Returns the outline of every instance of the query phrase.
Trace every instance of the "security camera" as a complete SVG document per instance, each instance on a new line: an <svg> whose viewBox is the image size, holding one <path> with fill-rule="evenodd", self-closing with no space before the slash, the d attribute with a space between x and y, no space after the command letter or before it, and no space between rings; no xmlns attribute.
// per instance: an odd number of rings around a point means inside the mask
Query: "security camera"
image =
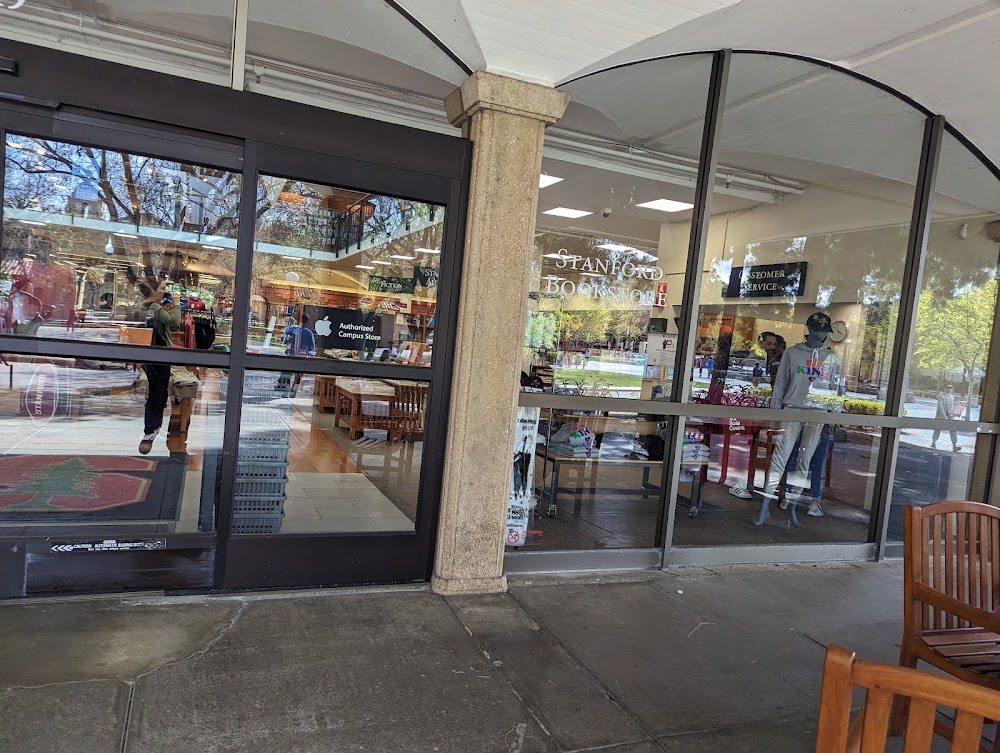
<svg viewBox="0 0 1000 753"><path fill-rule="evenodd" d="M601 211L602 217L607 218L612 215L612 208L608 207L601 209Z"/></svg>

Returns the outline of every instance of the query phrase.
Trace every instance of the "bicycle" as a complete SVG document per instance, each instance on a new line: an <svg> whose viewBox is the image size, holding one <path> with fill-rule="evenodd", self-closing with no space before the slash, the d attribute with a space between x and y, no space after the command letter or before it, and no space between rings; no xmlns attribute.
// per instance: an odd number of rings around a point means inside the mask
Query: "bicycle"
<svg viewBox="0 0 1000 753"><path fill-rule="evenodd" d="M595 382L588 392L588 396L593 397L602 397L610 398L615 396L610 388L609 383L603 380L595 380Z"/></svg>

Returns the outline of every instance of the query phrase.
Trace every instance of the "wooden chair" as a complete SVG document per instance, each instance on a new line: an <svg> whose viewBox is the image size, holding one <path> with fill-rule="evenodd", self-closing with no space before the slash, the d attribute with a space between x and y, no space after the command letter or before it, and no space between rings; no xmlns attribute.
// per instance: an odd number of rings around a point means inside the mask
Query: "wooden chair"
<svg viewBox="0 0 1000 753"><path fill-rule="evenodd" d="M151 345L152 339L153 329L149 328L137 328L120 326L119 329L119 343L143 345Z"/></svg>
<svg viewBox="0 0 1000 753"><path fill-rule="evenodd" d="M153 329L149 328L137 328L120 326L118 342L124 344L133 344L150 346L152 342ZM126 367L127 370L131 370L138 371L141 366L137 363L129 363Z"/></svg>
<svg viewBox="0 0 1000 753"><path fill-rule="evenodd" d="M315 376L314 401L322 412L331 408L336 409L336 377L322 376Z"/></svg>
<svg viewBox="0 0 1000 753"><path fill-rule="evenodd" d="M893 698L907 702L910 708L906 729L904 753L930 753L934 734L948 733L951 753L979 753L990 750L981 746L984 721L1000 717L1000 693L959 681L914 670L857 660L853 652L837 646L829 646L824 664L816 747L816 753L883 753L886 749L888 726ZM850 716L854 687L866 690L864 707L852 724ZM956 711L953 731L942 728L937 712L939 705Z"/></svg>
<svg viewBox="0 0 1000 753"><path fill-rule="evenodd" d="M904 624L900 658L900 666L913 667L921 660L963 681L1000 691L1000 616L992 612L1000 602L1000 509L988 505L966 501L945 501L923 506L904 507ZM893 707L892 732L900 733L906 718L905 700L897 700ZM1000 741L993 750L1000 753Z"/></svg>
<svg viewBox="0 0 1000 753"><path fill-rule="evenodd" d="M778 437L784 432L780 429L758 429L752 434L747 480L747 490L753 490L757 471L762 469L764 473L764 488L766 488L769 477L772 457L776 447ZM831 485L833 456L833 445L831 444L826 457L824 469L824 489L828 489ZM785 498L785 487L789 468L786 469L778 488L779 501Z"/></svg>
<svg viewBox="0 0 1000 753"><path fill-rule="evenodd" d="M424 436L424 427L428 389L427 384L396 384L392 412L388 426L388 441L414 441L422 440Z"/></svg>

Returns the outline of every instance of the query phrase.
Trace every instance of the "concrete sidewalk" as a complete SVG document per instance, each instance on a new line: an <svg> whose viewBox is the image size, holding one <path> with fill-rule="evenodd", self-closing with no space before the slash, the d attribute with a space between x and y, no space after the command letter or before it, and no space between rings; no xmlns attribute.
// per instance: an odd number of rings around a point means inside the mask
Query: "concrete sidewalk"
<svg viewBox="0 0 1000 753"><path fill-rule="evenodd" d="M812 751L824 646L835 643L852 648L862 657L895 663L900 639L902 573L897 564L748 567L514 581L510 594L442 599L423 588L193 598L148 596L0 603L0 752L71 751L78 753L169 753L238 751L242 753L329 753L348 751L517 752L607 750L617 753L801 752Z"/></svg>

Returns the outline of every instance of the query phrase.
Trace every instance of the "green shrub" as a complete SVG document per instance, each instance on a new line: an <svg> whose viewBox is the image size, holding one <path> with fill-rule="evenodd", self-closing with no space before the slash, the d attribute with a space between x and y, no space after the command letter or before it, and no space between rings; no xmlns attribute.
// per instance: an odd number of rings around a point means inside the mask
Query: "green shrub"
<svg viewBox="0 0 1000 753"><path fill-rule="evenodd" d="M848 413L864 415L884 415L885 403L881 401L873 401L854 399L844 399L843 403L844 411Z"/></svg>

